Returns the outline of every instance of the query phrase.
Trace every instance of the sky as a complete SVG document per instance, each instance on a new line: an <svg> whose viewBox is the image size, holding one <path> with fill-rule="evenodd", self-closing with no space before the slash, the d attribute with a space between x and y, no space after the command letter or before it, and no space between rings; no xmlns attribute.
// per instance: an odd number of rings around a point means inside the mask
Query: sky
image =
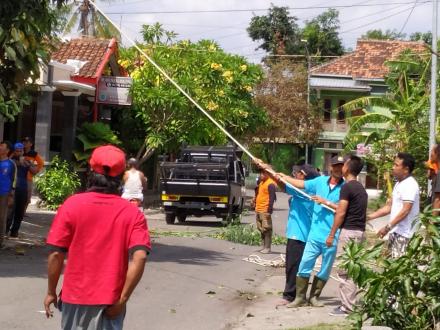
<svg viewBox="0 0 440 330"><path fill-rule="evenodd" d="M297 17L299 26L303 26L305 21L309 20L323 12L328 8L332 7L338 10L340 14L340 27L339 34L346 49L354 49L358 38L369 29L393 29L407 34L430 31L432 26L432 2L428 0L313 0L304 1L266 0L168 0L97 0L96 2L102 11L108 15L129 37L135 40L141 40L140 31L142 24L153 24L157 22L161 23L166 30L172 30L178 33L180 39L188 39L195 41L202 39L210 39L216 41L225 51L241 55L253 62L259 62L266 52L257 48L260 43L251 41L246 31L251 19L255 15L265 15L272 2L275 6L285 6L290 8L290 14ZM129 46L128 41L123 39L123 45Z"/></svg>

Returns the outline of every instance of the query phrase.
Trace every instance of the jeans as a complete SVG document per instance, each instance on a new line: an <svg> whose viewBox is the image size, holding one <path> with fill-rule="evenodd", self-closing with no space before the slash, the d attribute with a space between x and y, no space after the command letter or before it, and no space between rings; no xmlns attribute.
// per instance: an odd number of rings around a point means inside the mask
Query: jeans
<svg viewBox="0 0 440 330"><path fill-rule="evenodd" d="M9 215L7 222L6 233L10 232L10 236L17 236L23 219L27 203L28 197L27 189L24 190L20 189L15 190L14 204L12 207L12 211Z"/></svg>

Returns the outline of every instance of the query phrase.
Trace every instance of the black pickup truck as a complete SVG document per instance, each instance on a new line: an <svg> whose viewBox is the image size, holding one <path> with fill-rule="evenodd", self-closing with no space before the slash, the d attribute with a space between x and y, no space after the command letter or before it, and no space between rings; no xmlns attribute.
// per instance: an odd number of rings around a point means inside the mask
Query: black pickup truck
<svg viewBox="0 0 440 330"><path fill-rule="evenodd" d="M160 163L161 175L160 184L162 205L164 209L167 223L172 225L177 217L179 222L184 222L189 215L200 217L206 215L213 215L227 223L241 214L243 208L245 195L245 170L239 157L242 153L234 147L193 146L184 148L176 162L164 162Z"/></svg>

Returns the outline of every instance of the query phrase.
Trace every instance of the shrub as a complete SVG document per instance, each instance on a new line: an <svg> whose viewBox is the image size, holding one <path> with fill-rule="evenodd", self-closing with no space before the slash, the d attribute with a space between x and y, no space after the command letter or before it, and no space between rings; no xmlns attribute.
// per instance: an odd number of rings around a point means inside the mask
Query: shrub
<svg viewBox="0 0 440 330"><path fill-rule="evenodd" d="M371 319L372 325L387 326L393 329L433 329L440 318L440 218L432 216L430 210L426 210L420 217L425 229L417 231L410 241L405 255L395 259L391 258L383 252L382 242L368 249L365 244L351 243L347 245L346 252L342 257L341 266L347 270L349 275L363 292L363 296L359 305L351 316L357 328L361 328L366 319Z"/></svg>
<svg viewBox="0 0 440 330"><path fill-rule="evenodd" d="M49 168L40 175L36 176L36 188L42 200L42 204L50 210L55 210L64 202L66 198L73 194L80 186L80 180L78 174L72 171L68 163L56 156L52 161Z"/></svg>

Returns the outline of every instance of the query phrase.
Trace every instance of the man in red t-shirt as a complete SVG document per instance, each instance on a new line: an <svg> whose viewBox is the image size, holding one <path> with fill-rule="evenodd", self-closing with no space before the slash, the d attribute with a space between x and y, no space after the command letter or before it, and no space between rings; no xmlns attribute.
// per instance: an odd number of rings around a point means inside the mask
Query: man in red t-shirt
<svg viewBox="0 0 440 330"><path fill-rule="evenodd" d="M86 329L90 330L121 329L125 314L126 303L142 276L148 252L151 246L149 234L145 217L136 206L123 199L119 195L121 177L125 169L125 154L119 149L110 145L96 148L90 159L91 172L88 184L88 190L84 193L76 194L67 199L59 209L55 217L47 238L47 244L51 249L48 259L48 290L44 303L47 317L53 316L49 305L58 306L62 313L62 329ZM56 288L67 252L68 258L64 273L64 278L59 302L57 302Z"/></svg>

